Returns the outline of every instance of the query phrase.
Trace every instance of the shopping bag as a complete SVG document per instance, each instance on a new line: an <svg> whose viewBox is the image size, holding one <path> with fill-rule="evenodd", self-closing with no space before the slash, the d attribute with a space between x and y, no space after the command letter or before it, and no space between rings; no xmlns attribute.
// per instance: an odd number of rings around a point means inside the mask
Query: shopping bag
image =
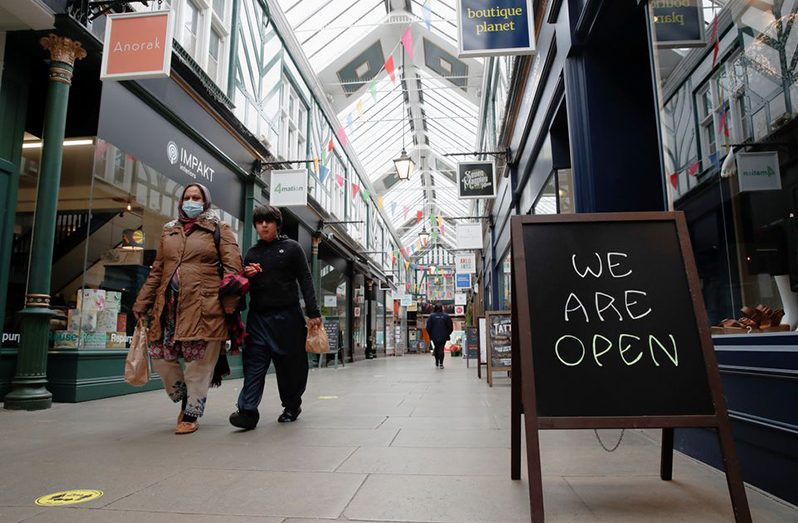
<svg viewBox="0 0 798 523"><path fill-rule="evenodd" d="M144 324L143 320L139 320L135 328L130 348L125 361L124 380L127 383L134 386L143 386L149 382L149 360L147 350L147 330Z"/></svg>
<svg viewBox="0 0 798 523"><path fill-rule="evenodd" d="M317 325L309 327L306 344L306 352L310 353L321 354L328 353L330 349L329 344L329 340L326 332L322 325Z"/></svg>

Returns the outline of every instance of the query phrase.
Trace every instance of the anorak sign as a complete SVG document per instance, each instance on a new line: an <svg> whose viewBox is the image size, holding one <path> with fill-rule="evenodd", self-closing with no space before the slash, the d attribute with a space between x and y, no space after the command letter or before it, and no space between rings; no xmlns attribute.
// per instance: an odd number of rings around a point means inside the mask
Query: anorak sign
<svg viewBox="0 0 798 523"><path fill-rule="evenodd" d="M457 0L457 12L459 43L459 57L530 54L534 53L534 32L533 9L531 0Z"/></svg>
<svg viewBox="0 0 798 523"><path fill-rule="evenodd" d="M298 170L290 170L272 171L271 175L270 194L270 205L279 207L290 206L307 206L308 180L308 172L304 169Z"/></svg>
<svg viewBox="0 0 798 523"><path fill-rule="evenodd" d="M150 12L113 14L107 16L107 21L100 77L101 80L125 80L170 77L173 31L172 10Z"/></svg>
<svg viewBox="0 0 798 523"><path fill-rule="evenodd" d="M736 153L737 169L740 192L770 190L781 190L782 188L779 164L778 152L767 152L745 153Z"/></svg>

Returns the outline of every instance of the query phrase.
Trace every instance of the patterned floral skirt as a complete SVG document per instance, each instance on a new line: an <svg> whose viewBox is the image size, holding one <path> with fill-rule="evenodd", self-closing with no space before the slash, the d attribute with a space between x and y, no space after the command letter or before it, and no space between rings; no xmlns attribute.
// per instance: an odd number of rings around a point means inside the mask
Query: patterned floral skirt
<svg viewBox="0 0 798 523"><path fill-rule="evenodd" d="M150 357L154 359L162 359L174 361L181 357L188 362L203 359L207 345L207 341L202 340L182 341L174 341L174 336L177 319L177 306L178 302L177 293L169 286L166 293L166 306L161 320L163 336L162 339L150 344L148 350Z"/></svg>

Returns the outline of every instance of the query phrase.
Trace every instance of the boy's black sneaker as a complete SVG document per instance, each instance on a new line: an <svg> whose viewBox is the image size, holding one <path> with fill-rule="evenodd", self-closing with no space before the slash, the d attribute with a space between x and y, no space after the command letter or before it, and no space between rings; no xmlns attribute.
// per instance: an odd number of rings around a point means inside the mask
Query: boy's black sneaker
<svg viewBox="0 0 798 523"><path fill-rule="evenodd" d="M283 413L279 416L277 421L281 423L292 422L296 420L299 416L301 412L301 408L297 408L296 410L284 409Z"/></svg>

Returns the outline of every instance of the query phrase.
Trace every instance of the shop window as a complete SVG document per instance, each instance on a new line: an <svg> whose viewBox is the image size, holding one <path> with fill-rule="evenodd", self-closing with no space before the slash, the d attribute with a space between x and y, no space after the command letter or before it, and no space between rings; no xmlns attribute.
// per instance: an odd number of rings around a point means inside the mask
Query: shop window
<svg viewBox="0 0 798 523"><path fill-rule="evenodd" d="M699 129L700 141L703 157L708 164L710 157L717 152L717 142L715 130L713 105L711 89L711 85L707 85L700 90L696 96L699 119Z"/></svg>
<svg viewBox="0 0 798 523"><path fill-rule="evenodd" d="M187 0L184 8L183 19L183 27L181 40L181 44L186 51L193 56L197 56L198 48L198 41L200 33L201 16L199 7L191 0Z"/></svg>
<svg viewBox="0 0 798 523"><path fill-rule="evenodd" d="M498 275L499 293L499 309L504 310L510 310L511 306L512 291L511 276L511 257L509 252L503 257Z"/></svg>

